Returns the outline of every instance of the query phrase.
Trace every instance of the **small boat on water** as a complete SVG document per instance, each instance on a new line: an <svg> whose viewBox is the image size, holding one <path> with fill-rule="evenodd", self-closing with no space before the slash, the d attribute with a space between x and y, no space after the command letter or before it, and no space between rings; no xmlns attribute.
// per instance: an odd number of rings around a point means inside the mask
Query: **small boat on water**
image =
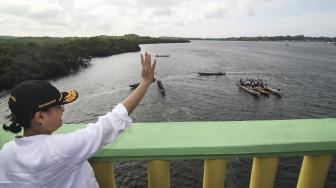
<svg viewBox="0 0 336 188"><path fill-rule="evenodd" d="M160 92L162 95L163 96L167 95L165 93L165 89L163 88L159 88Z"/></svg>
<svg viewBox="0 0 336 188"><path fill-rule="evenodd" d="M244 86L242 86L239 84L237 84L239 87L251 94L257 97L261 96L260 95L260 92L254 90Z"/></svg>
<svg viewBox="0 0 336 188"><path fill-rule="evenodd" d="M265 91L263 88L259 87L255 87L252 89L260 93L261 94L266 95L264 96L269 96L270 92L269 91Z"/></svg>
<svg viewBox="0 0 336 188"><path fill-rule="evenodd" d="M226 75L226 73L224 72L199 72L197 73L201 76L206 76L221 75Z"/></svg>
<svg viewBox="0 0 336 188"><path fill-rule="evenodd" d="M138 87L140 83L134 83L136 84L132 84L128 86L131 87L133 89L137 88Z"/></svg>
<svg viewBox="0 0 336 188"><path fill-rule="evenodd" d="M162 95L163 96L165 96L165 89L162 84L160 80L157 80L157 84L160 92Z"/></svg>
<svg viewBox="0 0 336 188"><path fill-rule="evenodd" d="M169 57L169 55L155 55L155 57Z"/></svg>
<svg viewBox="0 0 336 188"><path fill-rule="evenodd" d="M271 93L276 95L280 97L282 96L282 93L279 91L267 86L268 87L263 88L263 90L269 91Z"/></svg>

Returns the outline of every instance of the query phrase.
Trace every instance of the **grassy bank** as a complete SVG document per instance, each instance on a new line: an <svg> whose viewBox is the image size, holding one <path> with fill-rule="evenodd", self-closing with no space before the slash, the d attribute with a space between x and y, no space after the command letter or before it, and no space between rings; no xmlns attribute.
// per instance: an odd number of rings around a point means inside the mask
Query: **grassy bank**
<svg viewBox="0 0 336 188"><path fill-rule="evenodd" d="M21 81L31 79L51 79L65 76L77 71L82 67L87 67L90 63L92 57L101 57L128 52L134 52L140 50L139 44L160 43L167 43L188 42L190 41L179 39L168 39L145 37L130 34L123 36L108 36L86 37L69 37L65 38L47 37L18 37L0 38L0 90L9 89Z"/></svg>

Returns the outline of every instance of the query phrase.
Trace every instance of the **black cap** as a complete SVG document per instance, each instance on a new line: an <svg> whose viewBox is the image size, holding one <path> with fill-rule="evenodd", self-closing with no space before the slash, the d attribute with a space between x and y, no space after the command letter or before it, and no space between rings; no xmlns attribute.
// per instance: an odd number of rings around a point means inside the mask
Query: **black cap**
<svg viewBox="0 0 336 188"><path fill-rule="evenodd" d="M78 93L74 90L70 90L66 92L61 92L47 81L37 80L30 80L19 83L12 91L8 103L10 109L13 114L14 115L21 118L27 118L31 119L37 111L43 110L55 105L61 105L73 102L78 98Z"/></svg>

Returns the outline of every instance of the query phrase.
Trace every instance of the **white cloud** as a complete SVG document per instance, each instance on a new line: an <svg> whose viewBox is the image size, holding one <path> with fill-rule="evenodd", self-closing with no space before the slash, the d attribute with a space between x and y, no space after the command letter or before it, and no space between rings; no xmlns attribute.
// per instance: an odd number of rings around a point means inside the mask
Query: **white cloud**
<svg viewBox="0 0 336 188"><path fill-rule="evenodd" d="M181 35L198 36L207 36L210 32L212 36L224 36L228 33L218 27L226 28L230 28L230 33L242 33L241 28L245 28L244 25L250 25L246 32L254 30L253 26L261 26L258 28L268 28L274 24L271 19L273 14L263 15L266 11L271 12L269 9L283 8L285 10L284 6L289 6L294 0L197 0L94 0L14 0L0 0L0 35L45 35L68 36L84 35L87 36L104 34L113 35L120 35L128 33L136 33L141 35L160 36L168 35L177 36ZM304 21L305 25L301 24L301 30L310 23ZM331 1L323 0L327 3L332 3ZM277 29L270 32L276 33ZM259 15L265 16L260 19ZM305 8L303 4L300 8ZM318 19L323 19L322 16Z"/></svg>

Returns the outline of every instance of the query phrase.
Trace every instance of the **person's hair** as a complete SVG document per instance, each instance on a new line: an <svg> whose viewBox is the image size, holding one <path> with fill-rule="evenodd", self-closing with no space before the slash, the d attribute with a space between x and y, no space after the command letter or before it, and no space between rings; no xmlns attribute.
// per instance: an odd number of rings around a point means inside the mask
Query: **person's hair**
<svg viewBox="0 0 336 188"><path fill-rule="evenodd" d="M22 131L22 127L26 128L30 128L31 124L30 122L31 118L24 118L18 117L13 114L12 113L9 117L11 122L8 126L5 124L3 124L3 128L5 131L9 131L13 133L18 133Z"/></svg>
<svg viewBox="0 0 336 188"><path fill-rule="evenodd" d="M30 117L22 117L16 116L13 113L6 117L10 119L11 123L9 125L3 124L3 128L5 131L9 131L16 134L22 131L22 128L26 128L26 129L31 127L31 121L33 118L35 114L35 113ZM47 112L50 108L49 106L48 108L44 108L39 111Z"/></svg>

